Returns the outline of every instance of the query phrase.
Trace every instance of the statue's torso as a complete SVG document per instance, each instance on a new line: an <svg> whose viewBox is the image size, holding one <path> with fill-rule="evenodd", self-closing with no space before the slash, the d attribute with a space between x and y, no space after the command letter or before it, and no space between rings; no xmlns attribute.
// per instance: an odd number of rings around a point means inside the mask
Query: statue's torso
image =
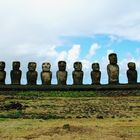
<svg viewBox="0 0 140 140"><path fill-rule="evenodd" d="M113 65L109 64L108 67L108 72L110 81L117 81L118 79L119 73L119 69L118 65Z"/></svg>

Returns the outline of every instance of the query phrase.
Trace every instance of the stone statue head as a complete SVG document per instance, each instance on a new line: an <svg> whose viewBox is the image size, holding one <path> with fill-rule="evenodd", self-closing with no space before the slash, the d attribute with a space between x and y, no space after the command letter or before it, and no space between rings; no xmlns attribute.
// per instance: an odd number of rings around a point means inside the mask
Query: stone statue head
<svg viewBox="0 0 140 140"><path fill-rule="evenodd" d="M109 53L108 59L109 57L110 64L115 65L117 64L117 54L115 53L111 53L110 55Z"/></svg>
<svg viewBox="0 0 140 140"><path fill-rule="evenodd" d="M65 71L66 69L66 62L64 61L59 61L58 64L59 71Z"/></svg>
<svg viewBox="0 0 140 140"><path fill-rule="evenodd" d="M136 66L134 62L129 62L128 64L128 68L131 70L135 70L136 68Z"/></svg>
<svg viewBox="0 0 140 140"><path fill-rule="evenodd" d="M93 71L99 71L100 69L99 63L93 63L92 66Z"/></svg>
<svg viewBox="0 0 140 140"><path fill-rule="evenodd" d="M43 72L49 72L50 71L51 65L49 62L45 62L42 64L42 68Z"/></svg>
<svg viewBox="0 0 140 140"><path fill-rule="evenodd" d="M28 66L29 71L35 71L36 67L36 63L34 62L30 62L29 61Z"/></svg>
<svg viewBox="0 0 140 140"><path fill-rule="evenodd" d="M75 61L73 68L74 66L75 71L82 71L82 63L77 61L76 63Z"/></svg>
<svg viewBox="0 0 140 140"><path fill-rule="evenodd" d="M4 61L0 61L0 71L4 71L5 67L5 62Z"/></svg>
<svg viewBox="0 0 140 140"><path fill-rule="evenodd" d="M13 70L19 70L20 66L20 62L18 61L14 61L12 67L13 65Z"/></svg>

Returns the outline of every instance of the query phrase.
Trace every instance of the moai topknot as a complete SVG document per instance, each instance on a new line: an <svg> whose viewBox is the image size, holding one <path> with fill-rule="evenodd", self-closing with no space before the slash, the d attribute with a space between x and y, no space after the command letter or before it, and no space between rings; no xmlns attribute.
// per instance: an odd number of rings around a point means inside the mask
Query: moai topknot
<svg viewBox="0 0 140 140"><path fill-rule="evenodd" d="M74 71L72 72L73 80L73 84L76 85L82 85L83 83L83 76L84 74L82 70L82 63L80 62L75 62L73 66L74 67Z"/></svg>
<svg viewBox="0 0 140 140"><path fill-rule="evenodd" d="M64 61L59 61L58 63L58 67L59 69L56 73L57 81L58 85L66 85L67 77L66 64L66 62Z"/></svg>
<svg viewBox="0 0 140 140"><path fill-rule="evenodd" d="M117 64L117 54L113 53L111 53L110 55L109 53L108 59L109 57L110 64L107 65L108 80L109 84L118 84L119 82L119 66Z"/></svg>
<svg viewBox="0 0 140 140"><path fill-rule="evenodd" d="M37 79L38 74L36 70L36 63L34 62L29 62L28 65L28 71L26 77L27 75L27 84L30 85L36 85Z"/></svg>
<svg viewBox="0 0 140 140"><path fill-rule="evenodd" d="M96 84L96 85L100 84L101 75L99 63L94 63L93 62L92 67L93 71L92 69L91 74L92 84Z"/></svg>
<svg viewBox="0 0 140 140"><path fill-rule="evenodd" d="M5 62L1 61L0 62L0 84L5 84L6 72L4 71L5 67Z"/></svg>
<svg viewBox="0 0 140 140"><path fill-rule="evenodd" d="M42 69L41 76L42 84L45 85L51 85L52 73L50 70L51 66L51 64L47 62L46 62L42 64Z"/></svg>
<svg viewBox="0 0 140 140"><path fill-rule="evenodd" d="M136 84L137 82L137 75L136 66L134 62L130 62L128 63L128 67L129 69L127 71L127 76L129 85L130 84Z"/></svg>
<svg viewBox="0 0 140 140"><path fill-rule="evenodd" d="M13 69L13 71L12 69L10 73L11 79L11 84L20 84L22 72L21 71L19 68L20 68L20 62L18 61L14 61L12 65Z"/></svg>

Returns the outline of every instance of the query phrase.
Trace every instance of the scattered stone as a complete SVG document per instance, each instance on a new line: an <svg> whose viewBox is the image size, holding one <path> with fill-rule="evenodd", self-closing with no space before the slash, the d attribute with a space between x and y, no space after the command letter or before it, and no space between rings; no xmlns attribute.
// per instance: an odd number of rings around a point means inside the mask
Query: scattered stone
<svg viewBox="0 0 140 140"><path fill-rule="evenodd" d="M122 94L120 95L124 96L128 96L130 94L126 92L122 92Z"/></svg>
<svg viewBox="0 0 140 140"><path fill-rule="evenodd" d="M84 117L82 116L76 116L76 118L80 119Z"/></svg>
<svg viewBox="0 0 140 140"><path fill-rule="evenodd" d="M68 116L65 118L71 119L72 117L73 116Z"/></svg>
<svg viewBox="0 0 140 140"><path fill-rule="evenodd" d="M4 105L4 107L7 111L8 110L14 109L21 110L23 109L23 105L21 103L17 102L11 102L8 104Z"/></svg>
<svg viewBox="0 0 140 140"><path fill-rule="evenodd" d="M69 130L70 132L70 125L68 124L64 124L63 127L63 129Z"/></svg>
<svg viewBox="0 0 140 140"><path fill-rule="evenodd" d="M95 117L98 119L104 119L104 116L103 115L99 115L99 114Z"/></svg>
<svg viewBox="0 0 140 140"><path fill-rule="evenodd" d="M111 118L115 118L114 114Z"/></svg>

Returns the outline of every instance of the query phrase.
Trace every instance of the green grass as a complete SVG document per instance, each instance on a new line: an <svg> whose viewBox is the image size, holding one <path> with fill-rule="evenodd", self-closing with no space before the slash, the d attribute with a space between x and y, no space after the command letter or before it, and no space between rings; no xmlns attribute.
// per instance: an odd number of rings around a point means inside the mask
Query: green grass
<svg viewBox="0 0 140 140"><path fill-rule="evenodd" d="M5 95L9 96L7 95L15 96L13 95L18 96L34 97L69 97L73 98L84 97L105 97L114 96L112 97L119 96L124 96L122 91L122 94L121 92L117 93L118 92L112 93L110 92L106 93L108 92L104 93L103 91L101 92L97 91L99 92L95 91L45 91L47 92L43 91L25 91L21 92L23 91L18 92L12 91L14 92L0 92L0 95L4 95L7 96ZM138 93L136 94L135 92L135 95L139 95L140 93ZM130 94L131 96L133 95L131 94Z"/></svg>
<svg viewBox="0 0 140 140"><path fill-rule="evenodd" d="M93 97L98 95L100 95L95 92L89 91L62 91L64 92L60 91L55 91L45 92L31 91L27 91L25 92L11 92L8 94L4 92L0 92L1 95L10 95L23 96L27 96L42 97Z"/></svg>
<svg viewBox="0 0 140 140"><path fill-rule="evenodd" d="M4 112L0 114L0 118L14 118L14 119L18 118L22 118L24 114L22 110L11 110L13 111L9 111L4 113Z"/></svg>

